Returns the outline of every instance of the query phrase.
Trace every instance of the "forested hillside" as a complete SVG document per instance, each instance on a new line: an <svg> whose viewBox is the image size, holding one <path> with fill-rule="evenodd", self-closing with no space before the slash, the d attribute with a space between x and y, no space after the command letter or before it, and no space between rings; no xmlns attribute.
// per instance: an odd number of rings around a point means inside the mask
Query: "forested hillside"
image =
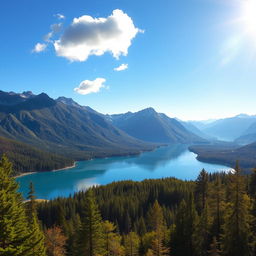
<svg viewBox="0 0 256 256"><path fill-rule="evenodd" d="M256 166L256 143L254 143L241 147L235 144L231 144L227 143L228 144L219 143L221 144L205 145L199 145L189 146L189 150L197 154L197 159L204 162L213 163L223 164L232 167L233 167L238 159L240 164L244 171L249 172Z"/></svg>
<svg viewBox="0 0 256 256"><path fill-rule="evenodd" d="M0 137L0 155L3 155L5 153L13 164L13 168L14 170L13 175L17 175L21 173L39 171L47 171L59 169L64 167L73 165L74 161L66 157L51 153L40 150L33 147L24 143L19 142Z"/></svg>

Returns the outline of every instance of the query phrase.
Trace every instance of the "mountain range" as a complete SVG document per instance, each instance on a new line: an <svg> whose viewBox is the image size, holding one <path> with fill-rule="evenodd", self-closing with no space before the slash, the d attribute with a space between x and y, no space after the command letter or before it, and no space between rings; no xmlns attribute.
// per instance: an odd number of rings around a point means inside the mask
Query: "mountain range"
<svg viewBox="0 0 256 256"><path fill-rule="evenodd" d="M75 160L83 160L98 157L138 154L143 151L151 150L160 145L173 144L207 144L199 147L199 160L215 161L216 157L220 158L221 152L225 150L226 161L231 163L240 154L250 156L254 162L253 155L256 149L253 143L256 142L256 116L250 116L242 114L234 117L206 122L194 121L185 122L175 118L171 118L164 114L156 112L153 108L147 108L134 113L128 112L123 114L105 115L98 112L88 106L81 106L71 98L61 97L52 100L45 92L35 96L31 91L21 93L7 92L0 91L0 154L9 150L12 159L25 159L26 157L43 155L40 166L32 165L23 165L16 160L15 165L21 171L26 170L27 166L31 166L29 170L37 170L63 167ZM217 139L234 141L233 145L220 143ZM238 144L251 144L240 150ZM230 152L227 152L226 145L231 145ZM210 148L213 143L214 151ZM48 164L46 158L51 159ZM24 152L20 149L24 147Z"/></svg>
<svg viewBox="0 0 256 256"><path fill-rule="evenodd" d="M238 137L235 141L236 143L244 145L252 143L256 141L256 122L252 123L246 130L246 131L243 132L240 137Z"/></svg>
<svg viewBox="0 0 256 256"><path fill-rule="evenodd" d="M51 152L65 154L71 157L84 159L89 157L109 155L129 154L138 153L143 150L153 149L154 145L143 142L131 137L115 127L110 123L101 115L94 111L64 103L60 100L54 100L44 93L23 98L23 94L19 95L6 93L7 99L15 97L12 104L0 104L0 136L23 142Z"/></svg>
<svg viewBox="0 0 256 256"><path fill-rule="evenodd" d="M172 143L181 143L185 144L194 143L205 143L206 141L185 128L180 122L161 113L157 113L154 109L150 108L134 113L129 112L125 114L115 115L104 115L87 106L81 106L70 98L60 97L55 100L44 93L35 96L32 92L17 93L0 91L0 137L7 140L9 145L15 142L20 143L29 151L37 150L54 154L51 159L65 157L69 163L70 159L77 160L89 159L95 157L101 157L122 155L137 154L146 150L151 150L160 145ZM11 146L11 152L15 151L15 146ZM0 145L0 149L7 148Z"/></svg>
<svg viewBox="0 0 256 256"><path fill-rule="evenodd" d="M239 143L243 142L243 144L250 143L256 140L256 116L252 115L241 114L236 116L228 118L220 119L209 122L204 122L194 121L190 122L199 129L203 133L216 138L219 140L228 141L238 140L235 142ZM239 137L244 136L249 134L254 134L254 138L248 139L244 138L238 139Z"/></svg>

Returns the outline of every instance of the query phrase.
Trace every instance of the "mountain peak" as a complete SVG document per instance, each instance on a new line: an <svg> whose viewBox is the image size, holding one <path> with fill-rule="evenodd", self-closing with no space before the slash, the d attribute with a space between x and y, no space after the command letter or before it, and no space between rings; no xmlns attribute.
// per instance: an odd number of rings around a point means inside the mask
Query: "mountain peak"
<svg viewBox="0 0 256 256"><path fill-rule="evenodd" d="M112 121L115 126L124 131L128 134L138 139L150 142L157 143L186 143L188 144L194 142L199 143L203 142L204 144L205 140L187 130L176 120L167 116L167 115L161 113L157 113L151 106L138 112L127 114L129 113L114 115L112 115Z"/></svg>
<svg viewBox="0 0 256 256"><path fill-rule="evenodd" d="M52 99L45 93L40 93L40 94L36 96L36 98L45 99L49 99L54 100Z"/></svg>
<svg viewBox="0 0 256 256"><path fill-rule="evenodd" d="M250 115L243 113L240 114L234 117L241 118L255 118L255 116L254 115Z"/></svg>
<svg viewBox="0 0 256 256"><path fill-rule="evenodd" d="M35 95L31 92L29 91L21 93L17 93L10 91L12 92L5 92L0 90L0 105L10 106L14 105L19 104L29 99L34 97Z"/></svg>
<svg viewBox="0 0 256 256"><path fill-rule="evenodd" d="M24 98L28 98L33 97L35 96L32 91L25 91L21 93L20 96Z"/></svg>
<svg viewBox="0 0 256 256"><path fill-rule="evenodd" d="M72 106L80 108L82 108L82 106L80 105L71 98L68 98L63 96L56 99L57 103L58 102L64 103L63 104Z"/></svg>
<svg viewBox="0 0 256 256"><path fill-rule="evenodd" d="M149 107L147 108L142 110L136 113L142 113L153 114L158 113L153 109L155 108Z"/></svg>

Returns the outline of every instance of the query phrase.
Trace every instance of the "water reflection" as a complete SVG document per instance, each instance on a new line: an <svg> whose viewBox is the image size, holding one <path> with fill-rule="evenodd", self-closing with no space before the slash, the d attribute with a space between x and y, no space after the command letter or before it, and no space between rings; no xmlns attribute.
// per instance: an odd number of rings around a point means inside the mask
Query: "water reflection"
<svg viewBox="0 0 256 256"><path fill-rule="evenodd" d="M142 154L135 156L117 157L100 159L96 159L88 161L82 161L78 163L76 169L83 171L88 169L88 171L92 169L95 170L104 168L105 172L114 166L119 165L134 165L139 166L144 169L151 171L153 171L162 166L164 166L172 160L176 159L187 151L188 146L183 144L177 144L173 145L162 147L150 152L146 152Z"/></svg>
<svg viewBox="0 0 256 256"><path fill-rule="evenodd" d="M187 151L187 145L179 144L178 144L166 147L162 147L154 151L143 154L135 158L129 159L128 158L127 163L133 163L140 166L145 169L150 170L148 171L153 171L162 166L164 166L170 162L170 160L174 160L176 159Z"/></svg>
<svg viewBox="0 0 256 256"><path fill-rule="evenodd" d="M208 171L216 171L226 169L225 166L203 163L197 161L194 153L188 151L186 145L173 145L171 146L159 148L151 152L146 152L138 156L122 157L116 157L101 159L95 159L88 161L77 162L76 167L67 170L51 172L43 172L17 178L20 184L20 190L26 198L28 191L29 182L32 181L35 187L37 198L50 199L60 196L66 197L78 191L87 189L90 186L110 183L114 181L125 180L134 180L138 181L151 178L175 177L181 179L195 179L202 168L204 168Z"/></svg>

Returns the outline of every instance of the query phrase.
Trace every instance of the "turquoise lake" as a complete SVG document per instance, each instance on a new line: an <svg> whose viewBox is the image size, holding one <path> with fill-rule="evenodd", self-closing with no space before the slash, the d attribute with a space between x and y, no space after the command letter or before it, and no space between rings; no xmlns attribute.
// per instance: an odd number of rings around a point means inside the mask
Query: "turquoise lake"
<svg viewBox="0 0 256 256"><path fill-rule="evenodd" d="M195 179L203 167L209 172L222 171L228 171L231 168L221 165L202 163L196 159L196 155L188 150L186 145L173 145L171 146L158 148L155 151L142 153L142 155L126 157L115 157L100 159L95 159L87 161L81 161L76 163L76 167L60 171L42 172L20 177L16 179L20 184L20 190L25 198L28 191L29 182L32 181L34 184L37 198L44 199L52 199L61 196L66 197L80 190L84 190L93 185L102 185L121 180L129 180L140 181L146 179L151 179L169 177L174 177L185 180Z"/></svg>

